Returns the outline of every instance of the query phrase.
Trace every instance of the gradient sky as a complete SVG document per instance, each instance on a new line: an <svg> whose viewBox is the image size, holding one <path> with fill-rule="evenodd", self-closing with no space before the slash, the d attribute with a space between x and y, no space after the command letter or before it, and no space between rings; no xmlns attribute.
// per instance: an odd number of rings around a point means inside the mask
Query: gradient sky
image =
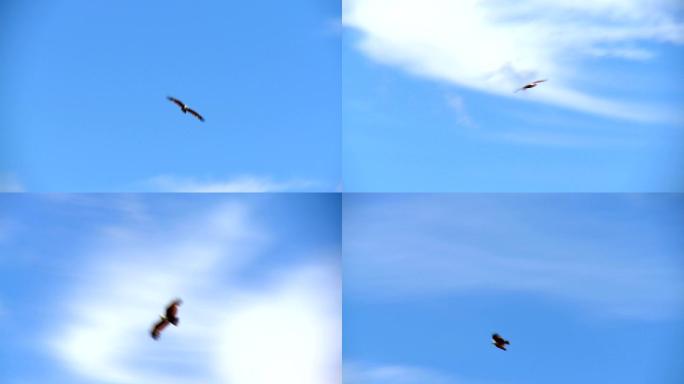
<svg viewBox="0 0 684 384"><path fill-rule="evenodd" d="M673 195L468 195L345 195L343 200L344 384L375 384L568 383L652 383L673 384L683 382L684 292L684 197ZM507 353L492 347L490 336L495 330L512 341Z"/></svg>
<svg viewBox="0 0 684 384"><path fill-rule="evenodd" d="M4 0L0 6L1 103L0 134L0 190L103 192L132 191L334 191L341 182L340 137L340 5L338 1L299 0L280 2L258 0L241 2L157 0L143 1L38 0L34 1ZM184 114L165 99L168 94L183 100L206 117L204 125Z"/></svg>
<svg viewBox="0 0 684 384"><path fill-rule="evenodd" d="M339 382L341 326L340 258L340 196L331 194L133 195L41 195L5 194L0 196L0 362L0 382L9 384L46 383L155 383L326 384ZM168 327L157 342L147 332L172 298L182 297L179 328Z"/></svg>
<svg viewBox="0 0 684 384"><path fill-rule="evenodd" d="M345 0L343 10L342 70L343 74L343 172L346 191L364 191L571 192L576 191L657 192L684 191L684 18L684 4L678 0L518 1L496 0ZM524 83L546 77L549 81L528 92L512 92Z"/></svg>

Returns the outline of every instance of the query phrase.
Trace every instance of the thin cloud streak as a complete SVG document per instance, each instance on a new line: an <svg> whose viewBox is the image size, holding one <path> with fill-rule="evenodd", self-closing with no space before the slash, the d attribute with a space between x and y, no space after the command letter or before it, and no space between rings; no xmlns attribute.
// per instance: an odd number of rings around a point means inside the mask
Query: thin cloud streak
<svg viewBox="0 0 684 384"><path fill-rule="evenodd" d="M314 182L302 180L294 180L278 182L264 177L245 176L223 181L200 181L190 178L182 178L170 176L159 176L150 180L148 184L156 190L160 192L206 193L253 193L276 192L294 192L309 191L316 188L318 184Z"/></svg>
<svg viewBox="0 0 684 384"><path fill-rule="evenodd" d="M529 0L512 2L495 0L486 1L470 0L457 1L439 0L346 0L343 9L343 24L361 32L358 48L374 60L403 69L411 73L502 96L552 104L603 116L646 122L666 122L679 119L678 113L656 106L645 106L641 101L604 98L592 92L591 79L583 71L583 63L587 58L608 56L629 60L645 61L654 56L642 43L684 44L684 24L671 13L682 6L673 1L646 2L641 0L599 1L590 5L578 5L570 1L548 2ZM540 77L550 78L553 83L522 96L511 92L524 83Z"/></svg>

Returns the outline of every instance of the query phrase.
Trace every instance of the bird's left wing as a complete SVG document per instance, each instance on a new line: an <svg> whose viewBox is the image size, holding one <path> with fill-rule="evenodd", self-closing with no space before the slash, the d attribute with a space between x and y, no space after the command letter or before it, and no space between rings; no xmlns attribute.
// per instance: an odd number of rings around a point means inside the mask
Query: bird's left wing
<svg viewBox="0 0 684 384"><path fill-rule="evenodd" d="M167 327L169 323L167 319L163 318L161 318L154 326L152 330L151 329L151 334L154 339L158 338L162 330Z"/></svg>
<svg viewBox="0 0 684 384"><path fill-rule="evenodd" d="M167 99L171 101L177 105L181 108L184 108L185 106L185 104L181 101L173 97L169 96L167 96Z"/></svg>

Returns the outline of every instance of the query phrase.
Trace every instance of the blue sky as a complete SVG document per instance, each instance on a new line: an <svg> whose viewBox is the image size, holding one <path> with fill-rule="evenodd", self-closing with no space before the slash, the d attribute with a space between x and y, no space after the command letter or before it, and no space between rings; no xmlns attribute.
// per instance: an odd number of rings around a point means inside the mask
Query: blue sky
<svg viewBox="0 0 684 384"><path fill-rule="evenodd" d="M684 378L681 363L684 353L681 343L684 332L684 241L681 234L684 229L684 197L676 195L657 194L507 195L442 195L438 194L404 195L350 194L343 197L344 384L597 383L680 383ZM512 341L507 353L492 347L489 337L495 330Z"/></svg>
<svg viewBox="0 0 684 384"><path fill-rule="evenodd" d="M5 194L0 197L0 335L1 383L149 383L154 382L263 384L267 383L326 384L337 382L340 376L341 305L340 280L340 196L331 194L188 195L170 194L122 195ZM173 297L182 297L179 328L168 328L157 342L149 338L149 328Z"/></svg>
<svg viewBox="0 0 684 384"><path fill-rule="evenodd" d="M0 136L0 190L103 192L134 191L336 191L341 182L340 137L340 4L336 1L297 0L285 2L261 1L232 2L220 1L137 1L41 0L28 2L9 0L0 5L0 52L5 59L0 71L2 112ZM184 114L166 99L167 94L179 98L207 117L204 125Z"/></svg>
<svg viewBox="0 0 684 384"><path fill-rule="evenodd" d="M684 100L684 8L679 0L516 1L380 0L346 0L343 9L342 69L343 73L343 172L346 191L572 192L577 191L620 192L684 191L684 115L681 111ZM549 81L528 92L512 92L526 82L540 78Z"/></svg>

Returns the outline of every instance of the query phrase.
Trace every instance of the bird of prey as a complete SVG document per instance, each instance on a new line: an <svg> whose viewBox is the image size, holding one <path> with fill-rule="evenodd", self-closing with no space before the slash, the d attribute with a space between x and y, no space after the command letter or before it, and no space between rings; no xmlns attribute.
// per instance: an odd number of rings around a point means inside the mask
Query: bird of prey
<svg viewBox="0 0 684 384"><path fill-rule="evenodd" d="M186 104L179 100L173 97L169 96L168 95L167 99L174 103L181 109L183 113L189 113L194 116L201 121L204 122L204 119L199 113L192 109L187 106Z"/></svg>
<svg viewBox="0 0 684 384"><path fill-rule="evenodd" d="M524 91L535 87L541 83L542 83L548 80L544 79L542 80L537 80L524 85L525 86L523 86L515 91L516 93L522 90Z"/></svg>
<svg viewBox="0 0 684 384"><path fill-rule="evenodd" d="M506 349L505 345L507 345L511 343L507 340L506 340L497 333L494 333L492 336L493 343L496 347L505 351L506 351Z"/></svg>
<svg viewBox="0 0 684 384"><path fill-rule="evenodd" d="M179 299L176 299L171 303L167 306L165 316L160 316L160 320L154 325L151 331L151 335L154 340L158 339L160 335L161 331L167 327L169 323L175 326L177 326L179 322L177 315L178 307L183 302Z"/></svg>

